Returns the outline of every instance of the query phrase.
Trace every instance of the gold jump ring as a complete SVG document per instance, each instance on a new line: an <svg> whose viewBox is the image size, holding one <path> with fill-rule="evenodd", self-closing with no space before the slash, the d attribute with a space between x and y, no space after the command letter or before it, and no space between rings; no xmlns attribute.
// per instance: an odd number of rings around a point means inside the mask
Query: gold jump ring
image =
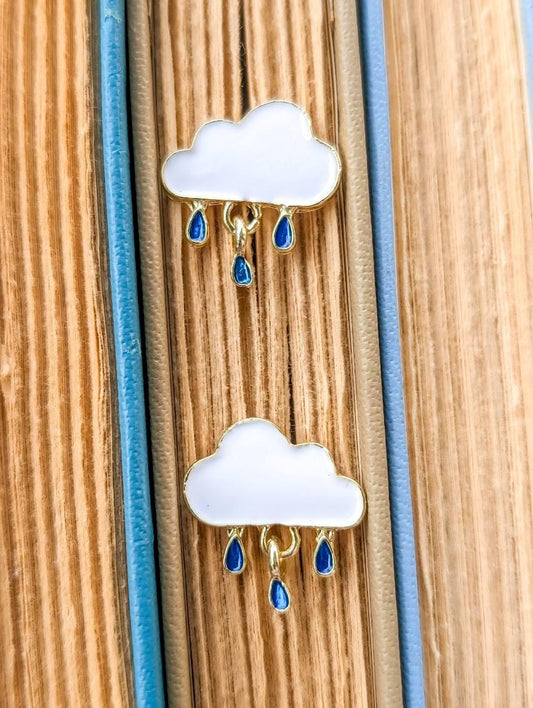
<svg viewBox="0 0 533 708"><path fill-rule="evenodd" d="M283 550L278 550L280 559L285 559L290 557L298 551L300 544L300 536L297 527L289 527L289 531L291 536L291 541L289 546ZM261 531L261 539L260 537L261 548L266 555L270 557L269 541L268 534L271 526L264 526Z"/></svg>
<svg viewBox="0 0 533 708"><path fill-rule="evenodd" d="M251 234L255 232L259 225L262 213L260 205L255 204L251 204L250 207L253 215L253 219L247 223L243 220L242 220L245 226L247 234ZM226 227L230 233L235 234L236 228L235 222L232 217L231 212L236 203L232 202L226 202L223 211L223 219Z"/></svg>

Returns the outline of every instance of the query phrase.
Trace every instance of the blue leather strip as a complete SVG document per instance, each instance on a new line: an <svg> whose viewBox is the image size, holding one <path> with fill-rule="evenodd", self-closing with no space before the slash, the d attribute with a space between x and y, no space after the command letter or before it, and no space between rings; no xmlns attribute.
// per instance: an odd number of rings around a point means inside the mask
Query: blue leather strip
<svg viewBox="0 0 533 708"><path fill-rule="evenodd" d="M134 239L126 96L127 79L125 47L125 10L123 0L100 0L100 51L103 153L112 302L122 465L128 585L135 697L137 706L155 708L164 704L151 511L142 361Z"/></svg>
<svg viewBox="0 0 533 708"><path fill-rule="evenodd" d="M384 406L388 462L391 517L392 526L404 704L409 708L425 706L422 650L412 509L405 424L395 265L393 198L388 93L382 0L360 0L359 5L361 51L365 107L371 207L373 231Z"/></svg>
<svg viewBox="0 0 533 708"><path fill-rule="evenodd" d="M530 127L533 134L533 44L533 0L522 0L522 33L527 76L528 96L530 112Z"/></svg>

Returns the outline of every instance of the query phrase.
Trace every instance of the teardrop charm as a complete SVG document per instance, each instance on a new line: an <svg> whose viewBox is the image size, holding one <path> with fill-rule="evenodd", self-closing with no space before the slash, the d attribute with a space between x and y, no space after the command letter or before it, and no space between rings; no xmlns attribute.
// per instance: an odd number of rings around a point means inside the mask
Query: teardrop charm
<svg viewBox="0 0 533 708"><path fill-rule="evenodd" d="M226 570L233 574L240 574L244 570L246 563L245 552L239 532L234 531L231 534L226 546L223 563Z"/></svg>
<svg viewBox="0 0 533 708"><path fill-rule="evenodd" d="M272 607L278 612L282 613L287 611L290 606L290 594L288 589L281 579L275 577L270 581L269 592L269 601Z"/></svg>
<svg viewBox="0 0 533 708"><path fill-rule="evenodd" d="M195 208L187 224L186 233L187 240L194 246L202 246L206 243L208 236L208 223L206 218L204 206L202 205L195 205Z"/></svg>
<svg viewBox="0 0 533 708"><path fill-rule="evenodd" d="M274 247L281 252L289 252L295 246L295 233L290 211L283 210L275 226L272 238Z"/></svg>
<svg viewBox="0 0 533 708"><path fill-rule="evenodd" d="M232 270L232 277L235 284L241 287L250 287L253 280L253 273L251 267L243 255L236 255L233 261Z"/></svg>
<svg viewBox="0 0 533 708"><path fill-rule="evenodd" d="M318 537L317 541L317 545L314 556L314 568L318 575L323 576L327 576L332 575L335 570L335 557L332 544L326 534L321 532Z"/></svg>

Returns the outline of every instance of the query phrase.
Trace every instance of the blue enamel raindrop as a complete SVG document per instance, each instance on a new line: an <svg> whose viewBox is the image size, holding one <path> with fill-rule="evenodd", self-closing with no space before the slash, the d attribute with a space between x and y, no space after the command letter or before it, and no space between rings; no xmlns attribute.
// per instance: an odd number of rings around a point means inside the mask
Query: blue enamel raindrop
<svg viewBox="0 0 533 708"><path fill-rule="evenodd" d="M334 557L332 548L328 540L324 537L322 537L318 544L314 558L314 564L317 573L322 576L327 576L333 573L335 565Z"/></svg>
<svg viewBox="0 0 533 708"><path fill-rule="evenodd" d="M279 612L283 612L289 608L290 602L290 598L288 590L284 583L279 578L273 578L270 584L269 595L270 603L275 610Z"/></svg>
<svg viewBox="0 0 533 708"><path fill-rule="evenodd" d="M241 539L237 534L230 537L230 538L226 547L224 558L224 567L231 573L237 574L242 572L244 568L245 560L244 550Z"/></svg>
<svg viewBox="0 0 533 708"><path fill-rule="evenodd" d="M246 287L252 284L253 277L251 268L244 256L238 255L234 259L232 269L233 279L237 285Z"/></svg>
<svg viewBox="0 0 533 708"><path fill-rule="evenodd" d="M281 216L276 225L273 235L274 246L281 251L288 251L294 246L294 232L291 220L287 215Z"/></svg>
<svg viewBox="0 0 533 708"><path fill-rule="evenodd" d="M187 237L190 242L196 245L203 245L207 238L207 222L203 209L196 209L193 213L189 221L187 231Z"/></svg>

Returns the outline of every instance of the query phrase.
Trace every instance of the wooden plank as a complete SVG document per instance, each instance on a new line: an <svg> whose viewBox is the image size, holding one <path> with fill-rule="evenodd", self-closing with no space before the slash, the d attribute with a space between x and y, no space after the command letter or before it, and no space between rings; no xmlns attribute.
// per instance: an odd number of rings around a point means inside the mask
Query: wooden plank
<svg viewBox="0 0 533 708"><path fill-rule="evenodd" d="M186 469L197 459L212 453L223 430L236 421L250 415L270 418L297 441L317 440L330 448L341 471L359 478L353 385L345 295L342 210L339 198L312 214L296 216L296 227L302 236L294 252L286 260L273 251L270 239L275 214L265 213L260 234L255 237L254 258L258 264L256 287L250 291L237 290L229 280L233 246L214 210L208 210L212 233L210 244L199 251L185 245L182 236L187 210L164 198L163 217L166 257L180 490ZM267 603L268 569L255 529L247 532L246 545L251 571L236 579L222 572L225 533L197 524L180 498L194 693L199 705L369 705L374 701L364 546L361 531L338 534L339 576L330 584L312 575L313 533L305 533L300 557L286 563L286 579L293 594L293 605L287 617L276 616ZM207 120L222 117L238 119L248 107L275 97L293 100L308 109L319 137L335 142L335 94L328 8L322 0L305 3L216 2L212 0L177 3L160 0L154 3L154 76L161 161L171 151L190 144L197 128Z"/></svg>
<svg viewBox="0 0 533 708"><path fill-rule="evenodd" d="M533 557L532 553L533 351L533 214L531 196L530 142L518 4L510 0L458 0L452 3L403 0L385 4L390 83L399 287L407 414L417 537L427 694L429 706L525 706L533 703Z"/></svg>
<svg viewBox="0 0 533 708"><path fill-rule="evenodd" d="M94 27L90 3L38 2L3 3L0 12L1 52L0 89L1 94L0 209L0 290L2 323L0 437L1 505L0 516L0 686L3 706L80 706L129 705L131 696L128 617L116 415L113 403L113 368L105 244L95 161L95 106L91 37Z"/></svg>

